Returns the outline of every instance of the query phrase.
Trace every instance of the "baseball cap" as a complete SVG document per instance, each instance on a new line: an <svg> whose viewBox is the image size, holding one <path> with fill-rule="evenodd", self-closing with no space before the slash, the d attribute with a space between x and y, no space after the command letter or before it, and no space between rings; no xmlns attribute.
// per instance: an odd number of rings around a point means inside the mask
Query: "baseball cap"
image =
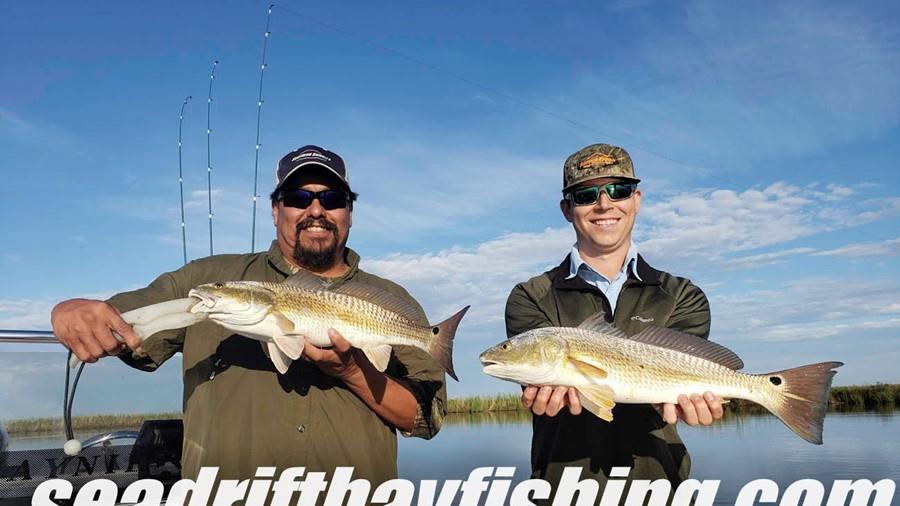
<svg viewBox="0 0 900 506"><path fill-rule="evenodd" d="M279 190L288 178L305 168L316 167L322 167L333 173L349 190L350 186L347 171L343 160L340 156L333 152L314 145L306 145L287 154L278 161L275 176L275 191Z"/></svg>
<svg viewBox="0 0 900 506"><path fill-rule="evenodd" d="M626 150L620 147L607 144L595 144L585 147L568 157L564 164L563 171L563 192L582 182L593 179L610 177L623 179L638 183L640 179L635 178L631 157Z"/></svg>

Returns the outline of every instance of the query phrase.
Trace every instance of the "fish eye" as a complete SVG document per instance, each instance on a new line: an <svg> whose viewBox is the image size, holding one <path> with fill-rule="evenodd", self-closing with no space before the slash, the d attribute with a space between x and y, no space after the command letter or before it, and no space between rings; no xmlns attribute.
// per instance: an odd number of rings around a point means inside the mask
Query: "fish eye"
<svg viewBox="0 0 900 506"><path fill-rule="evenodd" d="M506 350L508 350L510 347L509 343L504 343L501 345L501 349Z"/></svg>
<svg viewBox="0 0 900 506"><path fill-rule="evenodd" d="M219 289L224 288L224 284L222 283L215 283L213 287Z"/></svg>

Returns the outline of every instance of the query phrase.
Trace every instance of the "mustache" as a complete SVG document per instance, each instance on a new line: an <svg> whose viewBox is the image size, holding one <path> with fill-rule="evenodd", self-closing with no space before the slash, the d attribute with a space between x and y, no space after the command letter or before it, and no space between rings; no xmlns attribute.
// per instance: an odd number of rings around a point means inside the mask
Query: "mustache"
<svg viewBox="0 0 900 506"><path fill-rule="evenodd" d="M297 224L296 229L297 232L314 226L323 228L329 231L337 231L337 225L325 219L305 218Z"/></svg>

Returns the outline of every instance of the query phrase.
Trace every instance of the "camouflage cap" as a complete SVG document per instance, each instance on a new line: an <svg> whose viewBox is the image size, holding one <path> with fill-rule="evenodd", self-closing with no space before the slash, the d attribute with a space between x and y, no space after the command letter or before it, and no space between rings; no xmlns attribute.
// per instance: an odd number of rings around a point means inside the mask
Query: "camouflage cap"
<svg viewBox="0 0 900 506"><path fill-rule="evenodd" d="M636 183L641 181L635 177L631 158L625 149L607 144L594 144L581 149L568 157L564 164L563 187L564 192L577 184L588 180L608 177L625 179Z"/></svg>

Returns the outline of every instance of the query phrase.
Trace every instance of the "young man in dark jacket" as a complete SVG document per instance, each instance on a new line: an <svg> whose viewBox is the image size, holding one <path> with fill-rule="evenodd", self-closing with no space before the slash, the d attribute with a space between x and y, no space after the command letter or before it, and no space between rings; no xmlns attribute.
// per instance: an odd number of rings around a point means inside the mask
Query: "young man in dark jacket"
<svg viewBox="0 0 900 506"><path fill-rule="evenodd" d="M569 255L555 268L514 287L506 304L506 324L508 337L536 328L553 326L574 327L598 311L605 311L608 320L631 336L648 325L664 326L707 338L711 327L708 301L702 291L688 280L654 269L641 256L632 240L632 230L642 201L631 159L625 149L605 144L593 144L571 155L564 164L562 213L573 226L577 240ZM674 427L679 418L690 425L708 425L723 415L720 401L711 393L688 392L679 397L678 404L650 405L616 405L613 423L605 422L581 408L576 391L568 387L530 386L523 390L522 403L533 411L532 476L557 484L566 465L583 467L582 476L599 480L602 492L612 467L631 467L630 479L669 479L673 488L689 476L690 458Z"/></svg>

